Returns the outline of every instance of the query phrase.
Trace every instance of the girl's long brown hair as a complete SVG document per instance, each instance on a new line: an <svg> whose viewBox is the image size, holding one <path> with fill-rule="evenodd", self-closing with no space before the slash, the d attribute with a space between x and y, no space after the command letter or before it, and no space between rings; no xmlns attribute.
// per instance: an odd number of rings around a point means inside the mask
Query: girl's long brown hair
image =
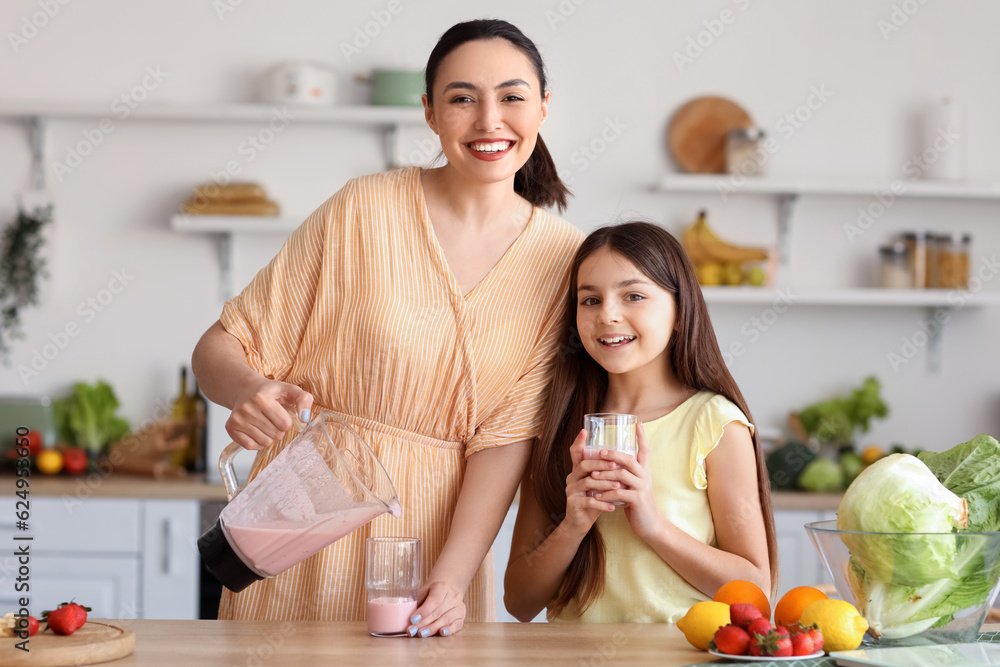
<svg viewBox="0 0 1000 667"><path fill-rule="evenodd" d="M540 439L533 451L529 467L535 496L551 523L550 530L560 523L566 512L565 483L572 466L569 448L582 427L585 413L600 412L608 389L608 373L589 356L579 338L576 327L578 273L582 262L599 249L606 248L630 261L643 273L675 297L677 330L669 341L669 357L675 376L683 385L699 390L709 390L728 398L753 422L748 406L724 362L692 264L679 242L666 230L654 224L638 221L603 227L594 231L584 240L573 260L563 329L564 335L551 385ZM559 614L574 597L578 597L579 613L584 610L602 593L605 582L605 548L595 523L585 537L567 571L555 598L549 605L551 613ZM769 483L758 435L754 429L752 439L756 460L758 494L764 520L773 590L777 572L776 542Z"/></svg>

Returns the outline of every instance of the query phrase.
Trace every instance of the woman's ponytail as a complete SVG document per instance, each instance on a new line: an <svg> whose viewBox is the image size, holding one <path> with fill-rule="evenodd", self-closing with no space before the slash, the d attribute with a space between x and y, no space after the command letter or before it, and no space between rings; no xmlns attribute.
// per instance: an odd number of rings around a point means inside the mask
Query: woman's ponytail
<svg viewBox="0 0 1000 667"><path fill-rule="evenodd" d="M514 181L514 190L534 206L547 207L557 206L560 211L565 210L570 192L566 185L560 179L557 169L545 144L539 134L534 149L525 165L516 173Z"/></svg>

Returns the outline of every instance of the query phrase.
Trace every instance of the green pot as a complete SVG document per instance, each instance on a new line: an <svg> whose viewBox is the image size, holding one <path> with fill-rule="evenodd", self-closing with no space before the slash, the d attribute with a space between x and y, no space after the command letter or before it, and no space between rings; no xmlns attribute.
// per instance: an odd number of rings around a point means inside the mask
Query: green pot
<svg viewBox="0 0 1000 667"><path fill-rule="evenodd" d="M424 74L422 70L394 70L385 69L372 71L372 87L371 104L379 106L396 106L421 107L424 90Z"/></svg>

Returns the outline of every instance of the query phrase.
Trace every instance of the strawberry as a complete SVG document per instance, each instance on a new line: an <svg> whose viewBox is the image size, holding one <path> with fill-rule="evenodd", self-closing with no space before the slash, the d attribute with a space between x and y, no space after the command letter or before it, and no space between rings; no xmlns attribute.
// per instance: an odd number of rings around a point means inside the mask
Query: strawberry
<svg viewBox="0 0 1000 667"><path fill-rule="evenodd" d="M814 625L807 630L813 644L814 651L819 651L823 650L824 642L824 638L822 633L818 626Z"/></svg>
<svg viewBox="0 0 1000 667"><path fill-rule="evenodd" d="M768 619L760 618L752 621L746 628L751 637L755 634L765 635L772 630L772 625Z"/></svg>
<svg viewBox="0 0 1000 667"><path fill-rule="evenodd" d="M802 632L791 636L792 656L802 656L809 655L815 652L813 641L807 632Z"/></svg>
<svg viewBox="0 0 1000 667"><path fill-rule="evenodd" d="M43 619L47 625L55 634L64 635L70 635L85 624L88 612L92 609L88 607L82 606L74 602L67 603L63 602L55 610L43 612Z"/></svg>
<svg viewBox="0 0 1000 667"><path fill-rule="evenodd" d="M710 648L719 652L731 655L746 655L750 642L750 637L745 630L735 625L730 624L719 629L710 643Z"/></svg>
<svg viewBox="0 0 1000 667"><path fill-rule="evenodd" d="M746 630L752 621L762 617L760 610L754 605L746 603L735 603L730 606L730 615L732 624Z"/></svg>
<svg viewBox="0 0 1000 667"><path fill-rule="evenodd" d="M787 629L780 627L768 632L764 635L757 633L754 634L750 644L750 649L751 655L761 657L765 656L780 657L787 657L792 655L792 644Z"/></svg>
<svg viewBox="0 0 1000 667"><path fill-rule="evenodd" d="M39 628L39 623L37 619L32 616L27 616L27 625L26 629L27 631L28 637L34 636L38 632Z"/></svg>

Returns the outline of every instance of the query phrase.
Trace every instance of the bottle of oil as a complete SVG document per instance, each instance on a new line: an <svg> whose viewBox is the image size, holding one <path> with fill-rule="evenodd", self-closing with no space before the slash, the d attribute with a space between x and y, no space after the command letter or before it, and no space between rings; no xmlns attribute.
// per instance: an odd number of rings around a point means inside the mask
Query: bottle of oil
<svg viewBox="0 0 1000 667"><path fill-rule="evenodd" d="M206 470L207 406L207 401L200 391L200 387L195 380L194 385L195 389L191 399L191 408L190 417L194 423L194 429L192 439L192 445L188 450L188 455L186 459L186 464L189 471L202 474Z"/></svg>
<svg viewBox="0 0 1000 667"><path fill-rule="evenodd" d="M180 382L179 393L172 403L171 416L176 422L187 422L194 410L192 397L188 394L187 379L187 369L185 365L180 368ZM187 433L187 439L184 447L174 451L172 458L172 463L177 466L187 468L187 464L189 453L193 445L194 429L188 428Z"/></svg>

